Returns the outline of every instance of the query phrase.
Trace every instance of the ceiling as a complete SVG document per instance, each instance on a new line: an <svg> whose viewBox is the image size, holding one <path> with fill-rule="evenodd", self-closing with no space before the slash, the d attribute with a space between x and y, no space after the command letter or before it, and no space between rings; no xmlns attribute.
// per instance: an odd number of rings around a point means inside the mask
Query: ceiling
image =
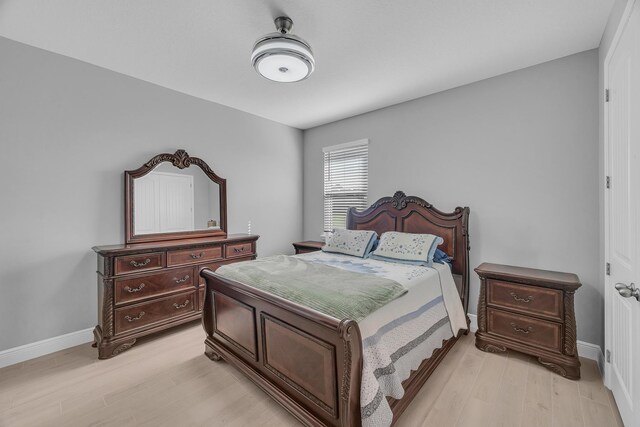
<svg viewBox="0 0 640 427"><path fill-rule="evenodd" d="M0 36L74 58L168 88L244 111L301 129L309 128L597 47L614 0L331 0L317 1L305 0L0 0ZM253 70L249 59L253 44L257 38L274 30L273 19L282 14L294 19L293 33L307 40L313 48L318 68L306 81L288 84L275 83L262 78Z"/></svg>

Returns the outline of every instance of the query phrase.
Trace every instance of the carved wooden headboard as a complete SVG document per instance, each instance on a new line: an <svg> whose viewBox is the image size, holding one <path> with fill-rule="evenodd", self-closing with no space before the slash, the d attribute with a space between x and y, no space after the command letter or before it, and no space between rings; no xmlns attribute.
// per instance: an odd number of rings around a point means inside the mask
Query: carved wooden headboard
<svg viewBox="0 0 640 427"><path fill-rule="evenodd" d="M451 213L443 213L421 198L413 196L406 196L404 192L398 190L393 197L383 197L361 212L354 208L350 208L347 215L347 229L375 230L379 236L386 231L397 231L415 233L428 233L442 237L445 241L438 247L452 257L452 273L462 277L461 283L456 283L466 314L468 310L469 288L469 248L468 219L470 211L468 207L458 207Z"/></svg>

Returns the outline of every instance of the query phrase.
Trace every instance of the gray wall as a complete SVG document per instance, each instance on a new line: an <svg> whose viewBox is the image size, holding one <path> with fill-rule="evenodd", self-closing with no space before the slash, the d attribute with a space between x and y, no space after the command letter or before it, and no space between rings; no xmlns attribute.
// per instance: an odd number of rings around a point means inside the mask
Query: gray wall
<svg viewBox="0 0 640 427"><path fill-rule="evenodd" d="M261 235L258 245L259 255L291 252L291 242L301 238L302 164L302 132L255 116L188 96L71 59L0 38L0 140L1 148L0 187L0 350L91 327L96 324L96 257L90 248L95 245L121 243L123 239L123 170L136 168L155 154L184 148L192 155L203 158L221 176L227 179L229 232L246 232L248 219L252 221L252 231Z"/></svg>
<svg viewBox="0 0 640 427"><path fill-rule="evenodd" d="M304 140L304 238L317 240L322 231L322 147L365 138L370 138L369 173L370 203L399 189L411 195L422 196L442 210L450 211L458 205L470 206L471 260L472 268L485 261L578 273L583 285L576 296L579 339L599 345L603 344L603 288L599 277L598 82L598 51L592 50L564 58L305 131ZM470 311L475 314L479 281L472 273Z"/></svg>

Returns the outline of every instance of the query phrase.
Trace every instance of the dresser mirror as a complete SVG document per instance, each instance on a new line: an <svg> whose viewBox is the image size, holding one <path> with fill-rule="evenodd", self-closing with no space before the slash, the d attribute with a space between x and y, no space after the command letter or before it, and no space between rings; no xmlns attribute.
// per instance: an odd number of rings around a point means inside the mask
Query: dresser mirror
<svg viewBox="0 0 640 427"><path fill-rule="evenodd" d="M125 172L125 243L157 242L188 238L226 236L226 180L217 176L209 166L201 159L189 156L185 150L179 150L173 154L165 153L155 156L138 169Z"/></svg>

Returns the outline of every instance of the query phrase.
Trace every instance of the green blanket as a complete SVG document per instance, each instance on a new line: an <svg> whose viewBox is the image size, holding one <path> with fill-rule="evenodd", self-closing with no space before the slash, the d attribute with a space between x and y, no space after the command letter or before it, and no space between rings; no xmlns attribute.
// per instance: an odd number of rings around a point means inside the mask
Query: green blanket
<svg viewBox="0 0 640 427"><path fill-rule="evenodd" d="M280 255L276 256L222 266L216 272L224 277L238 281L331 316L340 320L346 319L361 320L374 311L407 292L402 285L392 280L368 274L353 272L321 264L308 262L294 257Z"/></svg>

